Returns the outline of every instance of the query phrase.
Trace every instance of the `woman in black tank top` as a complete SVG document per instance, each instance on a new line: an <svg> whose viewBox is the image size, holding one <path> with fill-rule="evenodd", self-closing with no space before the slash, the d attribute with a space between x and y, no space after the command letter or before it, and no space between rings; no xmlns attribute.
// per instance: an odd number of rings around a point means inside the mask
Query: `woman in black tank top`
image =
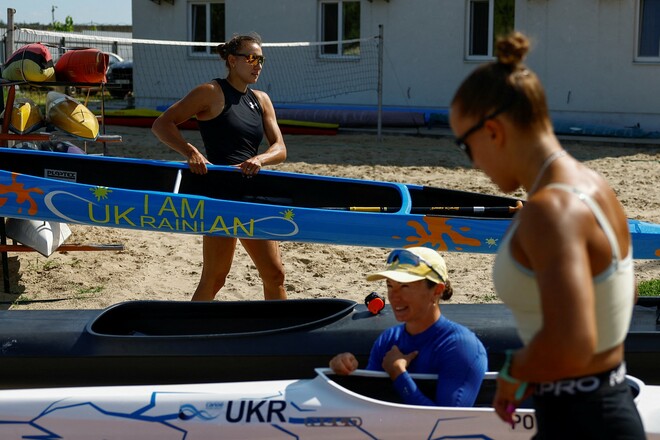
<svg viewBox="0 0 660 440"><path fill-rule="evenodd" d="M196 87L162 114L152 126L152 131L158 139L186 157L191 172L204 175L207 171L206 164L234 165L248 178L257 174L263 166L281 163L286 159L286 147L277 122L273 105L268 95L262 91L252 90L248 86L257 82L264 63L260 37L255 34L234 36L229 42L219 45L218 51L228 70L226 79L216 79ZM203 236L203 268L200 281L192 299L202 301L212 300L224 285L232 264L237 238L232 236ZM254 262L263 283L265 299L287 299L284 287L284 270L277 241L240 239L241 243ZM177 125L193 117L198 121L207 157L184 138ZM268 147L263 153L257 152L265 134Z"/></svg>

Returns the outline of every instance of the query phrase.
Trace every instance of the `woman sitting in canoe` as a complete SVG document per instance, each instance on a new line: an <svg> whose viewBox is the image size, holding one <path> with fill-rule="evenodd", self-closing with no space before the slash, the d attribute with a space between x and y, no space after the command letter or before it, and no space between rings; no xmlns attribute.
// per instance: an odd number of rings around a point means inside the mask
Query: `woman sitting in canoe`
<svg viewBox="0 0 660 440"><path fill-rule="evenodd" d="M368 281L386 279L388 299L396 320L404 324L390 328L381 334L372 347L367 369L387 372L392 380L394 387L404 403L417 405L462 406L472 406L476 400L487 365L486 350L474 333L465 327L449 320L440 313L439 301L451 299L453 291L449 281L445 261L434 249L421 247L393 250L387 259L388 267L383 271L367 276ZM419 390L409 373L438 374L437 394L431 400ZM349 374L358 368L358 361L352 353L340 353L330 361L330 368L337 374Z"/></svg>
<svg viewBox="0 0 660 440"><path fill-rule="evenodd" d="M497 60L477 68L460 86L452 102L450 120L452 130L460 137L456 140L477 168L482 169L503 192L512 192L523 186L528 192L528 201L517 215L499 247L493 270L495 291L512 310L524 348L509 353L499 376L494 406L499 416L508 423L513 423L512 413L522 400L533 391L538 432L534 439L644 439L645 435L630 389L625 380L624 343L631 319L635 296L631 241L625 212L604 178L567 154L555 136L543 88L537 76L521 62L529 49L529 40L519 32L497 41Z"/></svg>
<svg viewBox="0 0 660 440"><path fill-rule="evenodd" d="M257 174L263 166L281 163L286 159L286 148L277 122L273 105L268 95L262 91L252 90L248 86L257 82L264 63L260 38L257 34L235 36L227 43L219 45L218 51L228 70L226 79L219 78L198 86L162 114L153 124L152 129L157 138L185 157L192 173L203 174L207 172L206 164L235 165L248 178ZM236 245L236 237L203 236L203 268L200 281L192 300L212 300L224 284L231 267ZM241 243L254 262L263 283L265 299L286 299L284 284L284 270L277 241L241 239ZM196 116L209 160L194 146L186 141L176 126ZM258 148L265 133L268 145L265 152L258 154Z"/></svg>

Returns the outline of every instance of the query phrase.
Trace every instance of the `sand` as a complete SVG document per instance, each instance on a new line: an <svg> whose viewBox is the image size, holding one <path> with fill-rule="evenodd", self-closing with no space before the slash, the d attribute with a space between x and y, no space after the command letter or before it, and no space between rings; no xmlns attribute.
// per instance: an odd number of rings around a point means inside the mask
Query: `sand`
<svg viewBox="0 0 660 440"><path fill-rule="evenodd" d="M202 268L200 236L73 225L68 244L121 244L125 249L118 251L55 253L47 258L35 252L9 253L11 294L0 294L1 307L15 309L98 309L129 300L189 300L196 287ZM494 194L501 194L483 173L470 168L468 161L447 136L417 136L385 134L379 143L375 134L342 133L336 136L285 135L289 160L271 169L307 173L412 183ZM385 294L384 282L369 283L364 280L365 273L381 269L388 249L284 242L280 245L287 274L285 285L289 298L345 298L360 302L373 290ZM563 141L570 154L603 174L613 187L631 218L660 223L660 146L606 142L593 140ZM447 253L446 258L455 294L451 301L455 303L496 302L491 279L492 255ZM107 127L107 133L122 135L122 143L107 144L107 154L118 156L181 160L179 156L157 141L147 128ZM263 298L261 282L254 266L242 247L238 246L231 273L217 300L257 300ZM660 260L635 260L638 280L660 279ZM201 146L199 132L190 131L185 134L193 144ZM101 144L87 144L88 153L102 153ZM432 133L420 128L421 135ZM520 190L514 196L525 197Z"/></svg>

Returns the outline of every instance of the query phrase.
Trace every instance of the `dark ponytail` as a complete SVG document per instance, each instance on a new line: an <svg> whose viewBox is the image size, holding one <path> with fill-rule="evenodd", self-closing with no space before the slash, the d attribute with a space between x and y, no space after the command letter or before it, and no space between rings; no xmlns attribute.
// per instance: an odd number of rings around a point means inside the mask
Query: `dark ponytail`
<svg viewBox="0 0 660 440"><path fill-rule="evenodd" d="M445 288L440 298L440 299L444 301L448 301L453 295L453 288L450 281L446 280L443 284L445 285ZM426 280L428 288L434 288L439 284L435 282L427 278Z"/></svg>

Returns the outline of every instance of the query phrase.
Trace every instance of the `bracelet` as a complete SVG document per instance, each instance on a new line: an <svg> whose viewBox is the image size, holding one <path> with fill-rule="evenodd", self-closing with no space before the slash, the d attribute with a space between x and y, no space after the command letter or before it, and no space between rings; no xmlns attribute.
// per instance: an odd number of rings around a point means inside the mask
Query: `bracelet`
<svg viewBox="0 0 660 440"><path fill-rule="evenodd" d="M528 383L519 380L512 377L509 372L511 365L512 358L514 351L512 350L506 350L506 356L504 364L502 368L498 373L498 377L509 383L519 385L515 393L515 400L521 400L524 395L528 385Z"/></svg>

